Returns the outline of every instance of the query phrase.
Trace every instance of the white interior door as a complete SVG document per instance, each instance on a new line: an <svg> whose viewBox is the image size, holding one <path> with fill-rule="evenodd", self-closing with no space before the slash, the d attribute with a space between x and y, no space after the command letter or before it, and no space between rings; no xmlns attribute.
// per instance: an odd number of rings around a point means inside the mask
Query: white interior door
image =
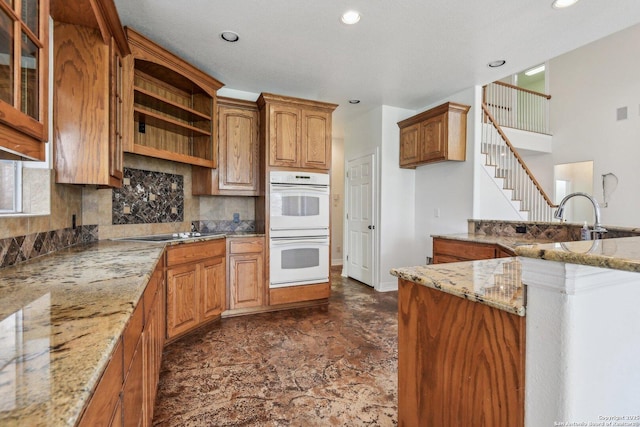
<svg viewBox="0 0 640 427"><path fill-rule="evenodd" d="M349 191L349 197L347 215L348 241L347 268L348 276L373 287L373 259L375 230L373 202L374 198L374 155L372 154L348 162L347 178Z"/></svg>

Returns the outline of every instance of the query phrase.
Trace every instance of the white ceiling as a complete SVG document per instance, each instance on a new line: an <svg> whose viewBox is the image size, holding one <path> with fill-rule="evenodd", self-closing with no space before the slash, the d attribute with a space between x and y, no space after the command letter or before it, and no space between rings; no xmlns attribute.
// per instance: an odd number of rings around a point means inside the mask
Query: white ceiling
<svg viewBox="0 0 640 427"><path fill-rule="evenodd" d="M343 117L384 104L411 109L419 109L465 88L490 82L537 64L612 33L640 22L640 0L582 0L569 9L557 10L551 7L551 0L221 0L115 0L122 23L139 31L221 81L229 88L255 93L269 92L341 104L336 113ZM341 14L349 9L357 9L363 16L358 24L349 27L340 21ZM239 33L240 41L236 43L223 42L218 35L225 29ZM487 63L498 59L507 60L506 66L496 69L487 68ZM361 105L353 106L346 101L354 98L362 100Z"/></svg>

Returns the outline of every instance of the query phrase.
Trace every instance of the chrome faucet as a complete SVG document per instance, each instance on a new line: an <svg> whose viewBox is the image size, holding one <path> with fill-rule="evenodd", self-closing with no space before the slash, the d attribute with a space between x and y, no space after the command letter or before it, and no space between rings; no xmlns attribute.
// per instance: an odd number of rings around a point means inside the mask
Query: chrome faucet
<svg viewBox="0 0 640 427"><path fill-rule="evenodd" d="M607 232L606 228L602 227L600 221L600 208L598 203L593 197L586 193L582 192L576 192L568 195L563 198L554 214L554 218L562 220L564 212L564 207L567 201L573 197L577 196L581 196L585 197L590 200L594 208L594 214L595 218L593 228L590 232L594 236L598 233L605 233Z"/></svg>

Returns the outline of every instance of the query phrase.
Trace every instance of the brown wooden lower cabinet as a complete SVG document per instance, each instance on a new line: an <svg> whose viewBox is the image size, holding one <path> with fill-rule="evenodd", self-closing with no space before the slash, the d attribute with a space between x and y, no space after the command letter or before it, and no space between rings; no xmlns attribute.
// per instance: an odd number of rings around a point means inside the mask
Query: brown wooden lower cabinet
<svg viewBox="0 0 640 427"><path fill-rule="evenodd" d="M122 394L123 398L123 425L126 427L138 427L141 423L143 415L143 359L142 336L139 336L138 342L135 348L130 368L126 376Z"/></svg>
<svg viewBox="0 0 640 427"><path fill-rule="evenodd" d="M121 397L120 393L123 383L123 348L122 341L120 338L115 348L99 382L96 387L91 399L85 409L78 426L117 426L122 425Z"/></svg>
<svg viewBox="0 0 640 427"><path fill-rule="evenodd" d="M228 280L230 300L228 309L232 310L255 307L259 307L264 305L265 282L264 273L264 237L249 237L251 238L240 237L240 238L227 238L228 266Z"/></svg>
<svg viewBox="0 0 640 427"><path fill-rule="evenodd" d="M79 421L77 426L151 426L153 408L159 376L164 338L164 324L165 320L164 305L164 264L160 262L153 274L122 335L119 339L108 363Z"/></svg>
<svg viewBox="0 0 640 427"><path fill-rule="evenodd" d="M167 291L166 316L167 320L166 335L168 339L173 339L195 329L207 322L220 317L226 306L226 302L225 239L215 240L171 246L167 250L167 262L166 283Z"/></svg>
<svg viewBox="0 0 640 427"><path fill-rule="evenodd" d="M433 238L433 263L436 264L454 262L489 259L514 256L514 254L509 252L505 249L495 244L488 244L462 241L450 239Z"/></svg>
<svg viewBox="0 0 640 427"><path fill-rule="evenodd" d="M143 393L143 401L144 405L143 416L143 426L150 426L152 422L154 405L158 384L163 350L165 339L165 324L166 320L164 291L165 287L164 262L156 270L152 281L155 285L155 289L147 289L144 300L145 308L145 319L149 319L145 323L145 327L142 338L143 348L143 378L144 382Z"/></svg>
<svg viewBox="0 0 640 427"><path fill-rule="evenodd" d="M466 300L452 295L401 279L399 283L398 392L398 426L414 427L421 426L471 426L514 427L524 426L525 332L525 318L479 303Z"/></svg>

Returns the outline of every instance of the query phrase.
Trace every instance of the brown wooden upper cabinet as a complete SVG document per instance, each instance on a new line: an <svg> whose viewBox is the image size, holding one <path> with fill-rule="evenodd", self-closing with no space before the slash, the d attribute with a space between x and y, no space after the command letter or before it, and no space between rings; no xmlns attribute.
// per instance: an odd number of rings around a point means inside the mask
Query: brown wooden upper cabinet
<svg viewBox="0 0 640 427"><path fill-rule="evenodd" d="M449 102L404 120L398 123L400 130L400 156L399 163L401 168L414 168L423 164L447 160L462 161L466 160L466 119L470 106Z"/></svg>
<svg viewBox="0 0 640 427"><path fill-rule="evenodd" d="M197 195L226 195L255 196L259 195L259 180L258 111L257 104L253 102L224 98L218 98L218 168L214 169L197 166L192 166L192 194Z"/></svg>
<svg viewBox="0 0 640 427"><path fill-rule="evenodd" d="M54 148L54 165L57 183L80 184L121 187L123 174L123 58L130 53L126 37L112 0L54 0L51 4L51 13L54 20L54 90L53 94Z"/></svg>
<svg viewBox="0 0 640 427"><path fill-rule="evenodd" d="M30 1L0 1L0 51L3 55L3 60L0 66L0 158L32 160L45 160L45 143L48 139L48 132L49 18L49 0L34 0Z"/></svg>
<svg viewBox="0 0 640 427"><path fill-rule="evenodd" d="M331 139L332 112L338 105L271 94L262 93L257 101L260 111L260 118L266 145L266 164L270 167L285 167L311 169L329 170L331 163Z"/></svg>
<svg viewBox="0 0 640 427"><path fill-rule="evenodd" d="M174 161L210 168L217 168L217 91L223 84L130 28L125 28L132 54L124 67L124 113L125 117L124 136L124 151Z"/></svg>

